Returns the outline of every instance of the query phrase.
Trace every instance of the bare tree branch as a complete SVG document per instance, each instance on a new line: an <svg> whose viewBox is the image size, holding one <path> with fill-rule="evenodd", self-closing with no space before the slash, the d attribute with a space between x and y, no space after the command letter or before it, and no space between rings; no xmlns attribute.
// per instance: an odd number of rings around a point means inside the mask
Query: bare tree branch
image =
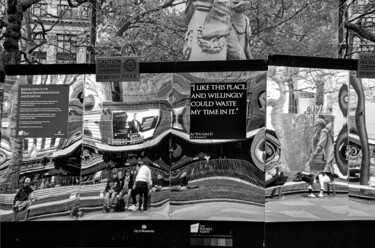
<svg viewBox="0 0 375 248"><path fill-rule="evenodd" d="M292 15L284 20L274 25L270 26L264 28L259 30L258 33L264 32L264 31L268 30L273 29L287 22L292 20L297 16L303 11L318 1L312 1L314 2L309 2L307 3L299 9Z"/></svg>
<svg viewBox="0 0 375 248"><path fill-rule="evenodd" d="M28 53L31 54L33 51L47 43L47 40L44 40L35 46L29 49Z"/></svg>
<svg viewBox="0 0 375 248"><path fill-rule="evenodd" d="M371 16L374 12L375 14L375 8L374 10L367 12L364 13L352 19L351 19L347 21L352 22L356 20L357 20L366 16Z"/></svg>
<svg viewBox="0 0 375 248"><path fill-rule="evenodd" d="M43 0L20 0L19 3L19 4L25 8L24 10L25 10L31 7L32 5L42 1Z"/></svg>
<svg viewBox="0 0 375 248"><path fill-rule="evenodd" d="M373 42L375 42L375 35L369 31L356 24L348 22L345 22L344 24L345 28L354 32L359 35L359 36L364 38Z"/></svg>
<svg viewBox="0 0 375 248"><path fill-rule="evenodd" d="M129 29L131 25L137 22L147 15L151 13L160 11L169 7L173 7L183 3L185 2L173 3L177 0L167 0L157 7L153 9L147 10L133 17L129 20L126 21L120 28L116 34L116 36L122 36L124 32L128 30Z"/></svg>

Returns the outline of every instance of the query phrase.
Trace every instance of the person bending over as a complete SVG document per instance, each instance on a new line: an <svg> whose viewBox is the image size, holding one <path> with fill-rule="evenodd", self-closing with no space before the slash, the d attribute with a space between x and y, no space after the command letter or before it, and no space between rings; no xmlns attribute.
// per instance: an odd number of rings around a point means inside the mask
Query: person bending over
<svg viewBox="0 0 375 248"><path fill-rule="evenodd" d="M139 201L138 210L141 211L142 204L143 202L143 210L147 212L148 206L149 191L152 186L152 182L151 171L148 166L147 166L141 162L136 166L139 167L138 172L136 176L134 186L133 186L136 195L139 194Z"/></svg>

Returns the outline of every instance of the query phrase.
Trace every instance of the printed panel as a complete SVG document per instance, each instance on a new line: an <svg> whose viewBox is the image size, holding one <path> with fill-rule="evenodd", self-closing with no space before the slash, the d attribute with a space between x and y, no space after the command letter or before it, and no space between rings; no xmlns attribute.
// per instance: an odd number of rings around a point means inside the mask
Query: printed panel
<svg viewBox="0 0 375 248"><path fill-rule="evenodd" d="M170 153L172 116L171 95L172 84L171 75L142 75L140 82L116 82L100 83L95 81L95 75L87 75L85 87L84 137L82 169L81 173L82 179L80 208L84 215L79 219L84 220L115 220L134 219L138 220L159 219L169 219L169 189Z"/></svg>
<svg viewBox="0 0 375 248"><path fill-rule="evenodd" d="M346 115L342 105L347 104L347 98L342 96L342 91L348 88L348 71L305 68L270 67L268 72L267 87L267 119L266 142L266 171L265 176L266 198L266 222L293 221L310 221L341 220L348 219L348 165L345 157L347 141L341 136L347 134Z"/></svg>
<svg viewBox="0 0 375 248"><path fill-rule="evenodd" d="M84 75L51 75L37 76L15 76L7 77L4 86L4 99L2 125L2 136L0 149L1 157L0 173L1 181L0 205L1 209L1 221L40 220L71 220L72 209L79 203L79 194L82 142L82 114L83 102L82 94L84 79ZM34 129L40 129L44 123L50 123L54 121L54 115L46 105L53 105L54 111L60 111L58 102L64 98L68 98L68 108L68 112L65 118L59 120L61 126L65 126L64 136L60 137L58 133L52 137L39 137L31 136L25 138L17 137L17 105L22 113L25 109L26 104L30 113L27 116L28 122L34 123L27 128ZM41 97L41 93L34 92L35 89L60 89L64 85L64 90L58 93L59 97L47 100ZM21 96L32 100L19 102L18 97L20 85L24 88L33 88L33 92L27 93L23 92ZM36 121L42 125L34 125ZM22 130L22 134L29 133ZM36 102L34 98L41 99ZM68 88L65 91L65 84Z"/></svg>
<svg viewBox="0 0 375 248"><path fill-rule="evenodd" d="M349 145L348 149L349 173L349 211L351 219L362 220L371 220L375 219L374 203L375 195L375 122L373 113L375 109L375 79L357 79L355 72L351 72L349 90L346 92L349 98L348 111L348 137Z"/></svg>
<svg viewBox="0 0 375 248"><path fill-rule="evenodd" d="M264 221L264 166L265 106L266 72L256 71L252 72L206 73L174 74L173 81L173 115L172 142L170 151L171 161L171 218L181 220L210 220L233 221ZM233 115L233 118L223 118L227 124L221 124L219 116L229 117ZM193 127L203 130L197 136ZM223 138L221 129L225 129ZM197 122L204 127L196 126ZM202 94L207 94L202 99Z"/></svg>

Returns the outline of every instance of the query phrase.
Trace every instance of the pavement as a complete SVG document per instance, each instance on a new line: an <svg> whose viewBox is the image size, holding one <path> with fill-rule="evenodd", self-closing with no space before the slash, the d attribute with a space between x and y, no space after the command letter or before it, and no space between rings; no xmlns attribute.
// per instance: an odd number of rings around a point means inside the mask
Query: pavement
<svg viewBox="0 0 375 248"><path fill-rule="evenodd" d="M344 194L333 196L326 196L322 198L308 198L306 193L300 194L284 195L280 198L267 199L265 206L234 202L207 202L179 205L172 205L167 203L159 207L153 207L145 212L133 211L129 211L114 213L104 213L99 209L85 213L79 220L184 220L205 220L228 221L275 222L321 221L358 220L375 220L375 200L368 200L349 197ZM31 221L44 221L75 220L68 215L61 216L48 216L35 218Z"/></svg>
<svg viewBox="0 0 375 248"><path fill-rule="evenodd" d="M200 203L185 205L174 206L173 204L171 207L171 218L177 220L208 220L231 221L245 221L264 222L264 205L256 205L243 203L233 202L207 202L205 203Z"/></svg>
<svg viewBox="0 0 375 248"><path fill-rule="evenodd" d="M87 212L84 211L84 215L78 219L81 220L169 220L169 204L164 204L163 206L150 208L148 211L130 211L130 210L122 212L109 213L105 213L101 210L98 210ZM76 220L71 217L66 215L67 216L56 216L52 217L40 218L36 219L36 221L57 221Z"/></svg>
<svg viewBox="0 0 375 248"><path fill-rule="evenodd" d="M350 197L349 206L349 215L351 220L375 220L375 200L358 199L353 197Z"/></svg>
<svg viewBox="0 0 375 248"><path fill-rule="evenodd" d="M266 213L265 218L266 222L316 221L328 221L351 220L375 220L375 201L357 199L344 194L333 196L326 196L322 198L311 198L307 197L307 193L303 194L285 195L278 199L269 199L266 205Z"/></svg>
<svg viewBox="0 0 375 248"><path fill-rule="evenodd" d="M307 193L303 194L291 195L286 195L279 199L270 199L266 204L266 222L298 221L316 221L339 220L343 220L348 219L349 214L348 201L348 196L346 195L326 196L322 198L311 198L307 197Z"/></svg>
<svg viewBox="0 0 375 248"><path fill-rule="evenodd" d="M113 213L103 213L100 209L92 212L86 212L83 217L79 218L79 220L155 220L167 220L171 219L178 220L209 220L232 221L245 221L264 222L264 206L230 202L212 202L208 203L202 203L174 206L167 204L160 207L154 207L145 212L133 211L128 211ZM73 220L70 216L55 216L53 217L39 218L34 221L60 221Z"/></svg>

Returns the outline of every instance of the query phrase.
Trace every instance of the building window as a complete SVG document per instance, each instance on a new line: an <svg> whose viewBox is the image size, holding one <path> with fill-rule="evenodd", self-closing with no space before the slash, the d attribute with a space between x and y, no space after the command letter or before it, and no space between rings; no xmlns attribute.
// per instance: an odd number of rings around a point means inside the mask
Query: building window
<svg viewBox="0 0 375 248"><path fill-rule="evenodd" d="M363 27L369 31L371 32L375 31L375 17L366 17L364 22L364 26Z"/></svg>
<svg viewBox="0 0 375 248"><path fill-rule="evenodd" d="M80 8L80 18L83 19L88 19L89 17L89 6L87 5L81 5Z"/></svg>
<svg viewBox="0 0 375 248"><path fill-rule="evenodd" d="M375 45L373 44L368 44L365 42L361 42L359 49L360 52L366 52L371 53L375 52Z"/></svg>
<svg viewBox="0 0 375 248"><path fill-rule="evenodd" d="M76 17L77 15L77 8L72 8L67 5L58 4L57 7L57 12L58 16L63 16L64 19L72 19Z"/></svg>
<svg viewBox="0 0 375 248"><path fill-rule="evenodd" d="M34 4L32 8L32 12L35 16L40 17L42 17L46 15L47 13L47 3L38 3Z"/></svg>
<svg viewBox="0 0 375 248"><path fill-rule="evenodd" d="M45 40L41 34L35 34L34 37L35 46L38 46L33 52L34 59L38 61L40 63L45 64L47 61L47 53L46 51L47 49ZM42 44L44 45L41 45Z"/></svg>
<svg viewBox="0 0 375 248"><path fill-rule="evenodd" d="M355 14L361 14L363 11L367 2L364 0L356 0L358 1L353 2L352 10L354 13Z"/></svg>
<svg viewBox="0 0 375 248"><path fill-rule="evenodd" d="M77 48L76 47L76 36L73 35L59 34L57 36L57 44L58 46L57 51L56 60L58 64L63 64L76 63Z"/></svg>

